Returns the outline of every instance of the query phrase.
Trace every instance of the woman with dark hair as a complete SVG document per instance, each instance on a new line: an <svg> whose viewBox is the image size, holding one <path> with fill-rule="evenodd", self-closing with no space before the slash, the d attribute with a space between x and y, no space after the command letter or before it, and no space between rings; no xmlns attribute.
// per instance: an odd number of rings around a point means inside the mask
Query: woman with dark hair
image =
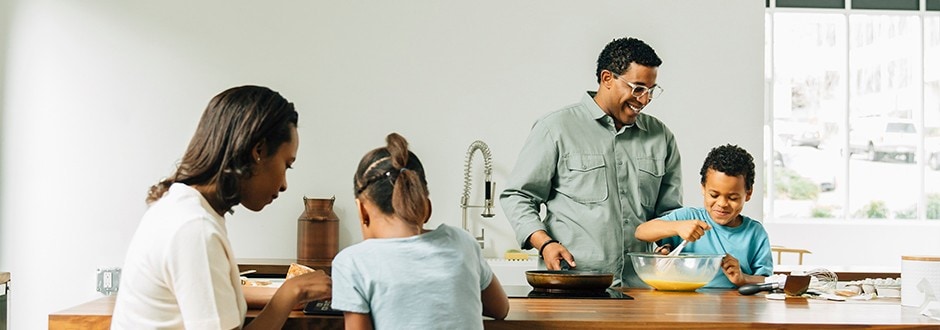
<svg viewBox="0 0 940 330"><path fill-rule="evenodd" d="M121 289L118 295L112 319L112 329L178 328L201 329L230 329L242 327L247 308L238 269L227 235L224 215L240 204L251 211L259 211L287 189L286 172L295 160L299 142L297 131L298 115L292 104L275 91L260 86L242 86L223 91L211 100L201 118L194 135L176 171L150 188L147 200L149 206L131 242L124 265ZM308 301L327 298L331 295L331 280L325 273L317 271L289 279L283 283L253 322L243 328L281 328L294 306Z"/></svg>
<svg viewBox="0 0 940 330"><path fill-rule="evenodd" d="M346 329L483 329L482 316L504 319L508 312L508 299L499 282L483 258L475 239L466 231L442 224L433 231L422 229L432 214L424 168L415 154L409 151L407 141L395 132L387 136L387 146L370 151L361 160L354 178L354 188L364 241L342 250L333 261L332 272L336 285L331 305L333 309L345 311Z"/></svg>

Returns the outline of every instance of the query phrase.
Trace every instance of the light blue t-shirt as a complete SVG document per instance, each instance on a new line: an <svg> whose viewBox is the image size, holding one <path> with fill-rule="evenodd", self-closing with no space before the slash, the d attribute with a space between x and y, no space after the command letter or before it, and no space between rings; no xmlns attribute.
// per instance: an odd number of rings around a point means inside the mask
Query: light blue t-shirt
<svg viewBox="0 0 940 330"><path fill-rule="evenodd" d="M743 220L742 224L736 227L728 227L716 224L704 208L685 207L676 210L660 219L669 221L698 219L706 222L713 228L697 241L687 243L681 253L712 254L722 254L726 252L739 260L742 272L749 275L771 276L773 264L769 238L761 223L751 218L742 215ZM721 270L705 287L714 288L732 288L736 287ZM674 248L683 240L678 236L661 239L660 244L671 244Z"/></svg>
<svg viewBox="0 0 940 330"><path fill-rule="evenodd" d="M491 282L494 274L483 258L478 244L468 232L442 224L437 229L420 235L404 238L370 239L343 249L332 261L332 308L343 311L370 314L375 329L483 329L481 293Z"/></svg>

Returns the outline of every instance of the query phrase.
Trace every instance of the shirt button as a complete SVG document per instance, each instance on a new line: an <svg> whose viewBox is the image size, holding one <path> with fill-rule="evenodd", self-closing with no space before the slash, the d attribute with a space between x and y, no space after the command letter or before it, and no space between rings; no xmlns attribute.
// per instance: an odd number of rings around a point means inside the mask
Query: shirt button
<svg viewBox="0 0 940 330"><path fill-rule="evenodd" d="M623 162L622 161L618 161L617 165L618 164L619 165L623 165Z"/></svg>

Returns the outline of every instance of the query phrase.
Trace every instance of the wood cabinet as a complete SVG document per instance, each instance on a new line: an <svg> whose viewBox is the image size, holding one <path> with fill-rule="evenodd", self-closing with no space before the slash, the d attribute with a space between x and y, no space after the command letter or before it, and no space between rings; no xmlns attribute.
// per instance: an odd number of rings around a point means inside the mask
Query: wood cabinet
<svg viewBox="0 0 940 330"><path fill-rule="evenodd" d="M331 264L332 260L328 259L314 260L280 259L274 258L237 258L236 260L240 272L251 270L256 272L249 276L256 277L271 277L282 278L286 276L289 267L291 263L299 263L318 270L323 270L330 274L331 272Z"/></svg>

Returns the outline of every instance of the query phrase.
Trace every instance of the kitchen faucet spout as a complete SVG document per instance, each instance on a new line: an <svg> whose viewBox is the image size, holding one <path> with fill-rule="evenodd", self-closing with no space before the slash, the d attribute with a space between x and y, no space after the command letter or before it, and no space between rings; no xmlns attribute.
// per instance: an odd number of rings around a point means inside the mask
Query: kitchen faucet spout
<svg viewBox="0 0 940 330"><path fill-rule="evenodd" d="M472 143L467 151L464 169L464 188L460 203L462 211L462 228L469 231L467 213L467 208L483 208L482 217L486 218L490 218L494 216L493 210L495 187L495 182L492 181L492 158L490 150L487 144L482 141L478 140ZM478 151L483 155L484 165L484 177L485 182L484 189L484 205L469 205L469 196L471 184L471 167L473 156ZM483 237L481 228L481 236L476 238L481 247L483 247Z"/></svg>

